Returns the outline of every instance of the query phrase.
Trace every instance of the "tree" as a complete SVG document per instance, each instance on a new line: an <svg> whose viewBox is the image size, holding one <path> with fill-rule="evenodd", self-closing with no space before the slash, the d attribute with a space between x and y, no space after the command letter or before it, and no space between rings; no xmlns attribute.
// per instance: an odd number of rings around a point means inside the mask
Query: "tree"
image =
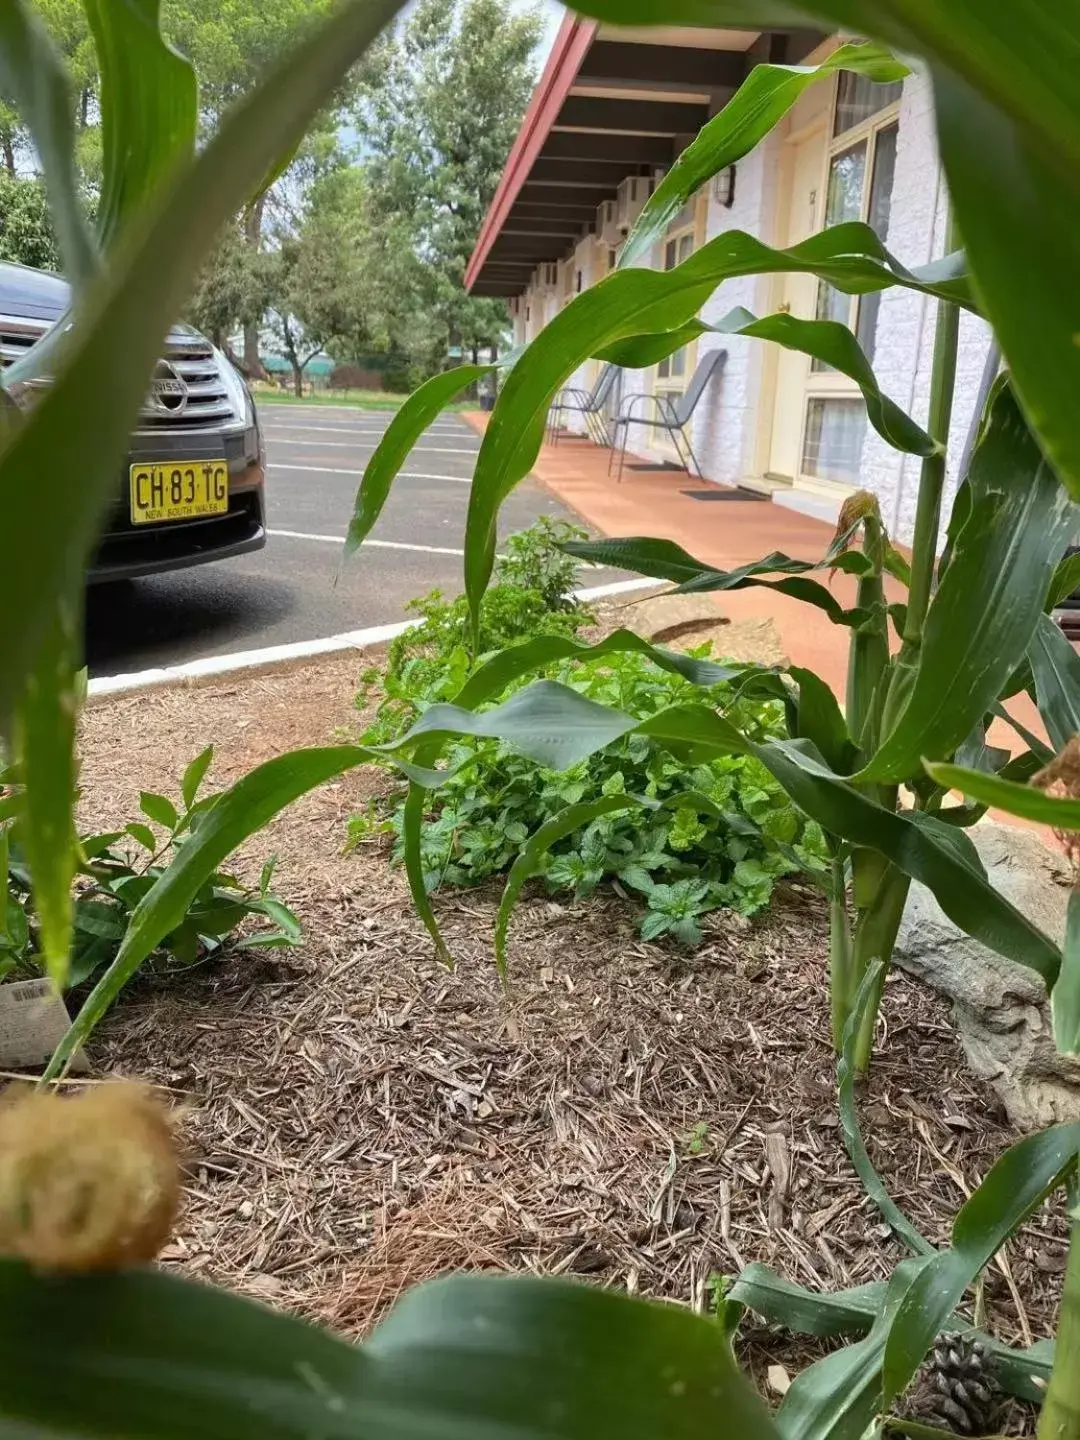
<svg viewBox="0 0 1080 1440"><path fill-rule="evenodd" d="M498 343L507 319L500 301L469 297L463 289L464 271L521 120L535 77L533 58L542 27L538 10L517 11L509 0L420 0L409 19L372 51L363 73L357 123L366 148L373 217L399 235L408 234L416 267L406 265L410 304L397 303L398 314L425 318L427 351L443 361L448 345L456 343L471 351Z"/></svg>
<svg viewBox="0 0 1080 1440"><path fill-rule="evenodd" d="M17 262L38 268L53 270L60 268L60 259L43 184L37 179L16 177L4 167L0 172L0 259Z"/></svg>
<svg viewBox="0 0 1080 1440"><path fill-rule="evenodd" d="M372 293L365 282L366 256L369 246L362 170L343 166L320 177L308 188L303 214L293 232L280 235L272 258L273 270L270 325L282 352L292 365L296 394L302 393L303 370L312 358L324 349L352 362L373 346Z"/></svg>
<svg viewBox="0 0 1080 1440"><path fill-rule="evenodd" d="M276 58L295 44L298 37L327 13L335 0L162 0L161 26L168 41L191 59L199 78L200 122L204 135L214 131L229 108L243 97ZM267 303L266 283L274 268L265 262L265 221L294 204L289 191L303 188L328 160L339 163L338 122L353 93L348 85L331 100L315 128L272 189L241 205L237 225L229 227L204 273L188 314L222 344L239 324L244 332L243 368L252 376L263 374L259 354L259 329ZM65 57L76 93L77 159L91 203L101 176L99 81L95 48L81 0L35 0L35 6ZM22 159L32 169L34 159L24 130L0 94L0 170L15 175Z"/></svg>
<svg viewBox="0 0 1080 1440"><path fill-rule="evenodd" d="M199 77L202 124L207 132L216 127L224 113L255 84L274 60L295 45L298 38L330 10L335 0L167 0L162 9L166 37L190 58ZM331 99L320 123L277 184L241 207L239 225L239 239L249 252L248 277L260 274L260 267L251 257L263 252L267 217L272 215L276 197L292 183L322 145L336 141L337 119L348 98L348 90ZM243 326L243 368L252 378L265 374L259 356L260 314L241 306L234 316ZM226 256L226 274L220 278L227 284L236 278L235 256Z"/></svg>
<svg viewBox="0 0 1080 1440"><path fill-rule="evenodd" d="M226 227L210 260L203 270L186 312L190 322L210 337L240 368L244 368L241 358L232 354L231 337L238 326L253 324L258 326L271 298L272 270L268 257L245 243L238 221L234 219Z"/></svg>

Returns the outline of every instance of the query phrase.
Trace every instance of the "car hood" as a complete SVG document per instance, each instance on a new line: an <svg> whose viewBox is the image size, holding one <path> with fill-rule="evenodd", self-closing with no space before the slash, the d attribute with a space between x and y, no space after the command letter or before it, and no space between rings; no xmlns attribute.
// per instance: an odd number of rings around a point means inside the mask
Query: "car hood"
<svg viewBox="0 0 1080 1440"><path fill-rule="evenodd" d="M13 319L44 322L50 324L61 318L71 305L71 288L67 281L56 274L9 262L0 262L0 315ZM195 338L202 339L200 332L182 322L171 326L168 339L178 341Z"/></svg>

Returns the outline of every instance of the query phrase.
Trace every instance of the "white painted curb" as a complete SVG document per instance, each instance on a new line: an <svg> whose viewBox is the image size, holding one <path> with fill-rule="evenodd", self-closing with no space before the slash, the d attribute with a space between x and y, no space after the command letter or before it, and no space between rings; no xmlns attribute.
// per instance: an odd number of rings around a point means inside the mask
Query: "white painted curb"
<svg viewBox="0 0 1080 1440"><path fill-rule="evenodd" d="M392 639L421 622L415 619L338 634L325 638L254 649L200 659L169 667L157 667L138 672L90 679L87 693L91 699L120 693L179 684L239 671L269 666L352 649L360 650ZM639 578L580 589L574 593L577 599L591 600L656 586L659 582L649 578Z"/></svg>

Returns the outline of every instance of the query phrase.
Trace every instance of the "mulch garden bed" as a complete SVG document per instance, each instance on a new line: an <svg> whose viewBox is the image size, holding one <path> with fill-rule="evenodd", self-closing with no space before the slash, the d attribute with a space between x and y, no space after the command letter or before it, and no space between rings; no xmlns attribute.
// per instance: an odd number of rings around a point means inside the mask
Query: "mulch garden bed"
<svg viewBox="0 0 1080 1440"><path fill-rule="evenodd" d="M267 854L279 854L274 887L302 918L302 950L240 955L167 981L139 978L92 1040L97 1069L163 1085L185 1110L190 1152L187 1206L164 1263L362 1335L405 1287L450 1268L482 1268L569 1275L705 1309L712 1279L758 1259L803 1284L828 1290L885 1277L902 1255L855 1176L837 1129L826 976L827 913L815 893L788 883L761 920L713 917L703 947L691 954L638 939L630 904L608 891L573 905L528 893L511 924L511 987L503 994L491 959L496 888L439 895L436 908L458 968L444 969L377 841L344 855L346 818L389 783L381 771L362 770L303 799L246 847L238 868L253 876ZM82 724L83 821L104 827L135 817L140 788L175 792L181 767L208 742L218 747L210 780L220 786L284 748L329 740L360 721L350 704L364 659L353 653L194 687L122 695L89 705ZM990 1089L969 1075L944 1003L899 975L887 985L879 1045L860 1108L872 1157L901 1207L933 1242L945 1242L952 1215L1014 1136ZM1001 1339L1022 1344L1052 1333L1065 1254L1064 1204L1045 1210L985 1276L986 1323ZM807 1355L789 1342L773 1359Z"/></svg>

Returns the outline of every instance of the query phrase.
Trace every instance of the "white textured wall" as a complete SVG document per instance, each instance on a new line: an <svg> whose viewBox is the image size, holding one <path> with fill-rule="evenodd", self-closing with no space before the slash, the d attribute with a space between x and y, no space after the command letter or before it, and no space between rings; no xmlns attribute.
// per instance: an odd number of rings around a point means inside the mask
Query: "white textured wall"
<svg viewBox="0 0 1080 1440"><path fill-rule="evenodd" d="M698 363L713 348L727 349L728 357L721 372L713 378L694 415L691 427L691 443L706 478L735 484L753 470L764 353L763 343L739 337L705 334L698 340ZM773 235L777 199L781 137L775 132L736 166L734 205L728 208L718 204L709 185L706 228L706 244L729 230L740 230L765 239ZM747 276L725 281L701 310L706 323L717 323L738 305L760 315L767 306L768 277Z"/></svg>
<svg viewBox="0 0 1080 1440"><path fill-rule="evenodd" d="M922 265L944 254L947 196L938 156L930 87L926 77L917 74L905 82L901 106L897 157L887 247L907 268ZM927 418L937 304L924 296L897 287L882 294L873 367L883 391L924 425ZM915 515L920 464L917 457L900 455L868 428L862 463L862 483L879 496L886 525L899 540L910 541ZM957 465L972 418L989 342L989 327L975 317L962 313L945 510L946 516L958 483Z"/></svg>
<svg viewBox="0 0 1080 1440"><path fill-rule="evenodd" d="M574 265L575 272L580 268L582 275L582 292L599 282L605 272L606 248L598 244L594 237L587 237L575 248ZM587 393L591 391L599 370L599 363L589 360L577 368L566 382L566 387L578 389ZM586 421L579 411L563 412L562 420L563 427L571 433L583 435L588 433Z"/></svg>

